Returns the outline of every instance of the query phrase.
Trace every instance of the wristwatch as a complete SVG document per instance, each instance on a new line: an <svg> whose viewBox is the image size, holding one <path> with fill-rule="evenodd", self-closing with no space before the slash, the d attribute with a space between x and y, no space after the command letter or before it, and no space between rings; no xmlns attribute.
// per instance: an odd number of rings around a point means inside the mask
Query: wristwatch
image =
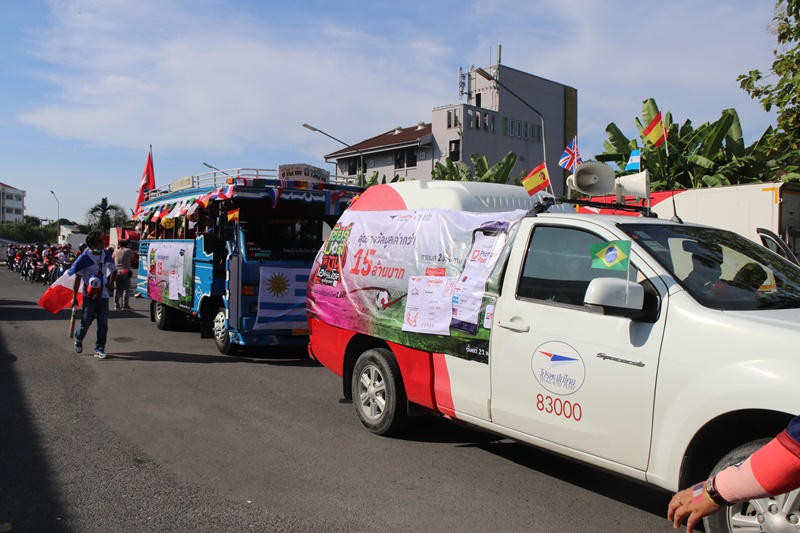
<svg viewBox="0 0 800 533"><path fill-rule="evenodd" d="M715 480L715 476L713 476L705 482L705 491L709 498L715 503L720 506L730 506L731 504L721 496L716 487Z"/></svg>

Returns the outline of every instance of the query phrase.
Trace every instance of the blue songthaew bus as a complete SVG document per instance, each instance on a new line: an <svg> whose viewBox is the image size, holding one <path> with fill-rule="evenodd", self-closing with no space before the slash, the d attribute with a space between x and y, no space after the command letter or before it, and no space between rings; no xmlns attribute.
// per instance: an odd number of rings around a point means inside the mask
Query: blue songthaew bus
<svg viewBox="0 0 800 533"><path fill-rule="evenodd" d="M201 337L213 337L220 352L230 354L240 347L307 343L308 330L305 307L306 284L315 255L341 213L363 189L354 185L332 183L327 171L308 165L284 165L275 170L255 169L231 169L184 177L150 191L135 216L142 234L136 292L149 299L151 318L162 331L177 328L187 316L199 320Z"/></svg>

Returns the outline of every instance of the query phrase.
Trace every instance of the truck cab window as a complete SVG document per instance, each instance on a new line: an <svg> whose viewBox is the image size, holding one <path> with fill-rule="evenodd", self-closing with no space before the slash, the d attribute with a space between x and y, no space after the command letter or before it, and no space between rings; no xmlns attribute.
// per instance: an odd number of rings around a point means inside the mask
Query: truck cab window
<svg viewBox="0 0 800 533"><path fill-rule="evenodd" d="M610 277L626 279L627 275L625 271L592 268L591 245L606 242L596 235L583 230L556 226L541 226L535 228L531 237L516 295L520 298L529 298L582 307L586 290L593 279L600 277ZM632 274L630 279L635 280L637 275Z"/></svg>

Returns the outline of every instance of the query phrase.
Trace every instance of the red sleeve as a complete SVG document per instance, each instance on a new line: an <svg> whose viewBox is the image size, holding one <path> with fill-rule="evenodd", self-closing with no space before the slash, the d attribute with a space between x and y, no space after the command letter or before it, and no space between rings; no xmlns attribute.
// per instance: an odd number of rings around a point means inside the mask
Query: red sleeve
<svg viewBox="0 0 800 533"><path fill-rule="evenodd" d="M772 495L781 494L800 487L800 417L797 417L790 422L789 426L774 439L754 454L751 459L751 465L753 473L761 486Z"/></svg>

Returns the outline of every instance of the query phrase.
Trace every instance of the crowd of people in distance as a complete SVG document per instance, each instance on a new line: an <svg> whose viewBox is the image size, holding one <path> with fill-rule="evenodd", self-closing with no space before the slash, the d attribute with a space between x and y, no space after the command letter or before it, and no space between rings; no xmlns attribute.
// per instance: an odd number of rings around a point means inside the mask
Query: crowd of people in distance
<svg viewBox="0 0 800 533"><path fill-rule="evenodd" d="M6 250L6 264L9 269L20 274L20 279L33 283L51 284L69 267L76 256L70 244L57 245L46 243L15 244L9 243Z"/></svg>
<svg viewBox="0 0 800 533"><path fill-rule="evenodd" d="M82 243L77 251L73 250L71 244L30 243L26 244L20 244L8 243L6 249L6 265L9 270L19 273L21 280L32 283L40 283L44 285L50 285L66 272L80 254L84 252L87 247L86 243ZM114 294L115 309L130 309L129 302L134 272L138 265L138 255L129 247L130 241L120 241L119 247L108 246L105 250L113 259L121 273L113 290Z"/></svg>

